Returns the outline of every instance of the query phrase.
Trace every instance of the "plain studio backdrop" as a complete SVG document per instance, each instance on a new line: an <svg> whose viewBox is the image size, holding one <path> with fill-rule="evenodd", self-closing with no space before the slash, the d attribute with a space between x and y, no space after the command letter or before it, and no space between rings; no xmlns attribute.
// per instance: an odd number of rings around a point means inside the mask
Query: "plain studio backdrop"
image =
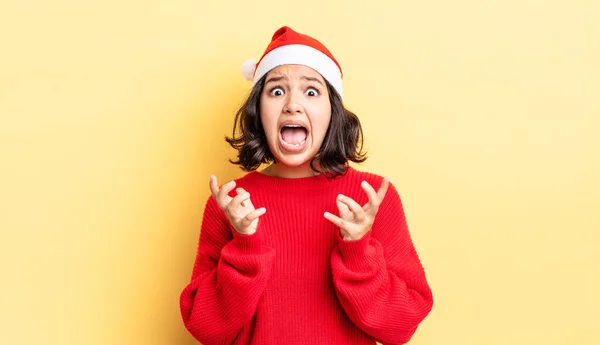
<svg viewBox="0 0 600 345"><path fill-rule="evenodd" d="M191 0L157 1L30 1L2 0L0 7L0 344L134 344L163 345L196 343L182 325L178 304L179 294L190 278L210 173L216 174L223 183L244 173L226 161L235 154L222 138L231 131L234 113L251 86L240 73L241 62L261 55L275 30L284 24L319 39L332 50L345 72L345 100L362 121L370 160L357 168L389 176L402 197L412 235L434 292L435 306L410 343L415 345L600 344L600 77L600 2L595 0L319 1L213 1Z"/></svg>

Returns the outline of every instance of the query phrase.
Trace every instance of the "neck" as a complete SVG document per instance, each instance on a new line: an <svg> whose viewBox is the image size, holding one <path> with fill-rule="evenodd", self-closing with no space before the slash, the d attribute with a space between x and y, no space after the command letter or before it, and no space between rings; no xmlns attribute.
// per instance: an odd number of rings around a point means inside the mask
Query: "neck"
<svg viewBox="0 0 600 345"><path fill-rule="evenodd" d="M292 167L276 163L272 164L260 172L269 176L283 178L289 178L289 179L310 177L315 176L320 174L311 169L309 161L305 164L300 166ZM316 168L318 169L318 164Z"/></svg>

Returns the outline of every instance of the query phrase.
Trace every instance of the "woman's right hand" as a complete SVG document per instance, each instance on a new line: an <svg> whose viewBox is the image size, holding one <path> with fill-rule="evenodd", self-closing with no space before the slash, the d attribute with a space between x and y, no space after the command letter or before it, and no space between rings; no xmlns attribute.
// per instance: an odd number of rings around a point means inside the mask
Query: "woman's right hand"
<svg viewBox="0 0 600 345"><path fill-rule="evenodd" d="M259 217L266 213L265 207L255 209L250 199L250 194L242 188L236 188L237 195L233 198L228 195L231 190L236 187L235 181L230 181L219 188L216 177L211 174L209 185L212 194L219 206L223 210L235 231L241 234L250 235L255 233L258 227Z"/></svg>

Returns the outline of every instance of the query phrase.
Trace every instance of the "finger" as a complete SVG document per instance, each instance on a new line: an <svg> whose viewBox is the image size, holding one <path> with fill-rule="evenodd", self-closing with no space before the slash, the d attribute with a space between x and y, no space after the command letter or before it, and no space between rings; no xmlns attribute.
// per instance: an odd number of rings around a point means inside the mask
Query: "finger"
<svg viewBox="0 0 600 345"><path fill-rule="evenodd" d="M233 198L227 207L228 207L229 211L233 213L242 202L249 199L250 198L250 194L246 192L246 193L243 194L239 194Z"/></svg>
<svg viewBox="0 0 600 345"><path fill-rule="evenodd" d="M241 203L241 206L245 207L249 207L252 209L254 209L254 207L250 199L246 200ZM239 194L243 194L248 192L244 189L245 188L240 187L236 189L236 192Z"/></svg>
<svg viewBox="0 0 600 345"><path fill-rule="evenodd" d="M247 192L244 188L240 187L236 189L236 192L238 195L243 194ZM249 205L248 201L242 201L241 204L241 206L245 207ZM251 203L250 204L251 206Z"/></svg>
<svg viewBox="0 0 600 345"><path fill-rule="evenodd" d="M253 222L266 213L266 208L262 207L258 209L251 212L242 219L242 226L245 228L249 227L252 223Z"/></svg>
<svg viewBox="0 0 600 345"><path fill-rule="evenodd" d="M236 184L235 181L231 181L221 186L221 187L218 193L217 200L221 202L221 203L225 203L227 197L230 192L234 188ZM225 205L222 206L226 206L226 203Z"/></svg>
<svg viewBox="0 0 600 345"><path fill-rule="evenodd" d="M351 198L347 196L340 194L337 199L338 204L338 208L341 208L340 207L340 203L348 209L351 210L354 216L354 219L359 221L363 221L365 217L365 214L363 208L355 201ZM342 211L340 209L340 215Z"/></svg>
<svg viewBox="0 0 600 345"><path fill-rule="evenodd" d="M383 200L386 194L390 184L390 179L387 177L386 176L383 180L381 185L377 193L377 194L381 203Z"/></svg>
<svg viewBox="0 0 600 345"><path fill-rule="evenodd" d="M348 206L340 200L339 195L336 199L336 204L338 208L340 214L351 212Z"/></svg>
<svg viewBox="0 0 600 345"><path fill-rule="evenodd" d="M380 203L380 201L376 191L374 189L367 181L362 181L361 186L367 195L368 196L369 204L372 208L376 210L378 207Z"/></svg>
<svg viewBox="0 0 600 345"><path fill-rule="evenodd" d="M211 191L212 196L216 199L219 191L218 184L216 176L212 175L210 175L209 183L209 187Z"/></svg>
<svg viewBox="0 0 600 345"><path fill-rule="evenodd" d="M338 227L348 232L350 229L348 228L351 223L351 222L344 221L344 220L328 212L325 212L324 215L325 218L334 224Z"/></svg>
<svg viewBox="0 0 600 345"><path fill-rule="evenodd" d="M248 207L253 210L255 209L255 208L251 200L252 199L249 199L245 201L241 204L245 207Z"/></svg>

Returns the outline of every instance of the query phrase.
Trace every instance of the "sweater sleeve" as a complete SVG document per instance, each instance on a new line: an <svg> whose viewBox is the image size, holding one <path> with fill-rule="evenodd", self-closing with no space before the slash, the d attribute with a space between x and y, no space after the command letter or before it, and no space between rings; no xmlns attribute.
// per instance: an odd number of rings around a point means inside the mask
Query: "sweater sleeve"
<svg viewBox="0 0 600 345"><path fill-rule="evenodd" d="M242 235L233 230L228 220L213 198L209 197L204 211L197 254L190 283L183 290L180 296L180 309L185 327L198 341L205 345L220 343L230 343L240 331L253 317L259 300L265 289L270 275L275 250L264 245L261 236L260 226L254 235Z"/></svg>
<svg viewBox="0 0 600 345"><path fill-rule="evenodd" d="M371 230L358 241L345 241L338 233L337 244L333 251L331 261L334 284L338 298L347 315L357 326L380 342L386 344L403 344L409 341L420 323L429 313L432 308L433 300L431 291L408 230L402 205L396 190L391 184L380 207Z"/></svg>

